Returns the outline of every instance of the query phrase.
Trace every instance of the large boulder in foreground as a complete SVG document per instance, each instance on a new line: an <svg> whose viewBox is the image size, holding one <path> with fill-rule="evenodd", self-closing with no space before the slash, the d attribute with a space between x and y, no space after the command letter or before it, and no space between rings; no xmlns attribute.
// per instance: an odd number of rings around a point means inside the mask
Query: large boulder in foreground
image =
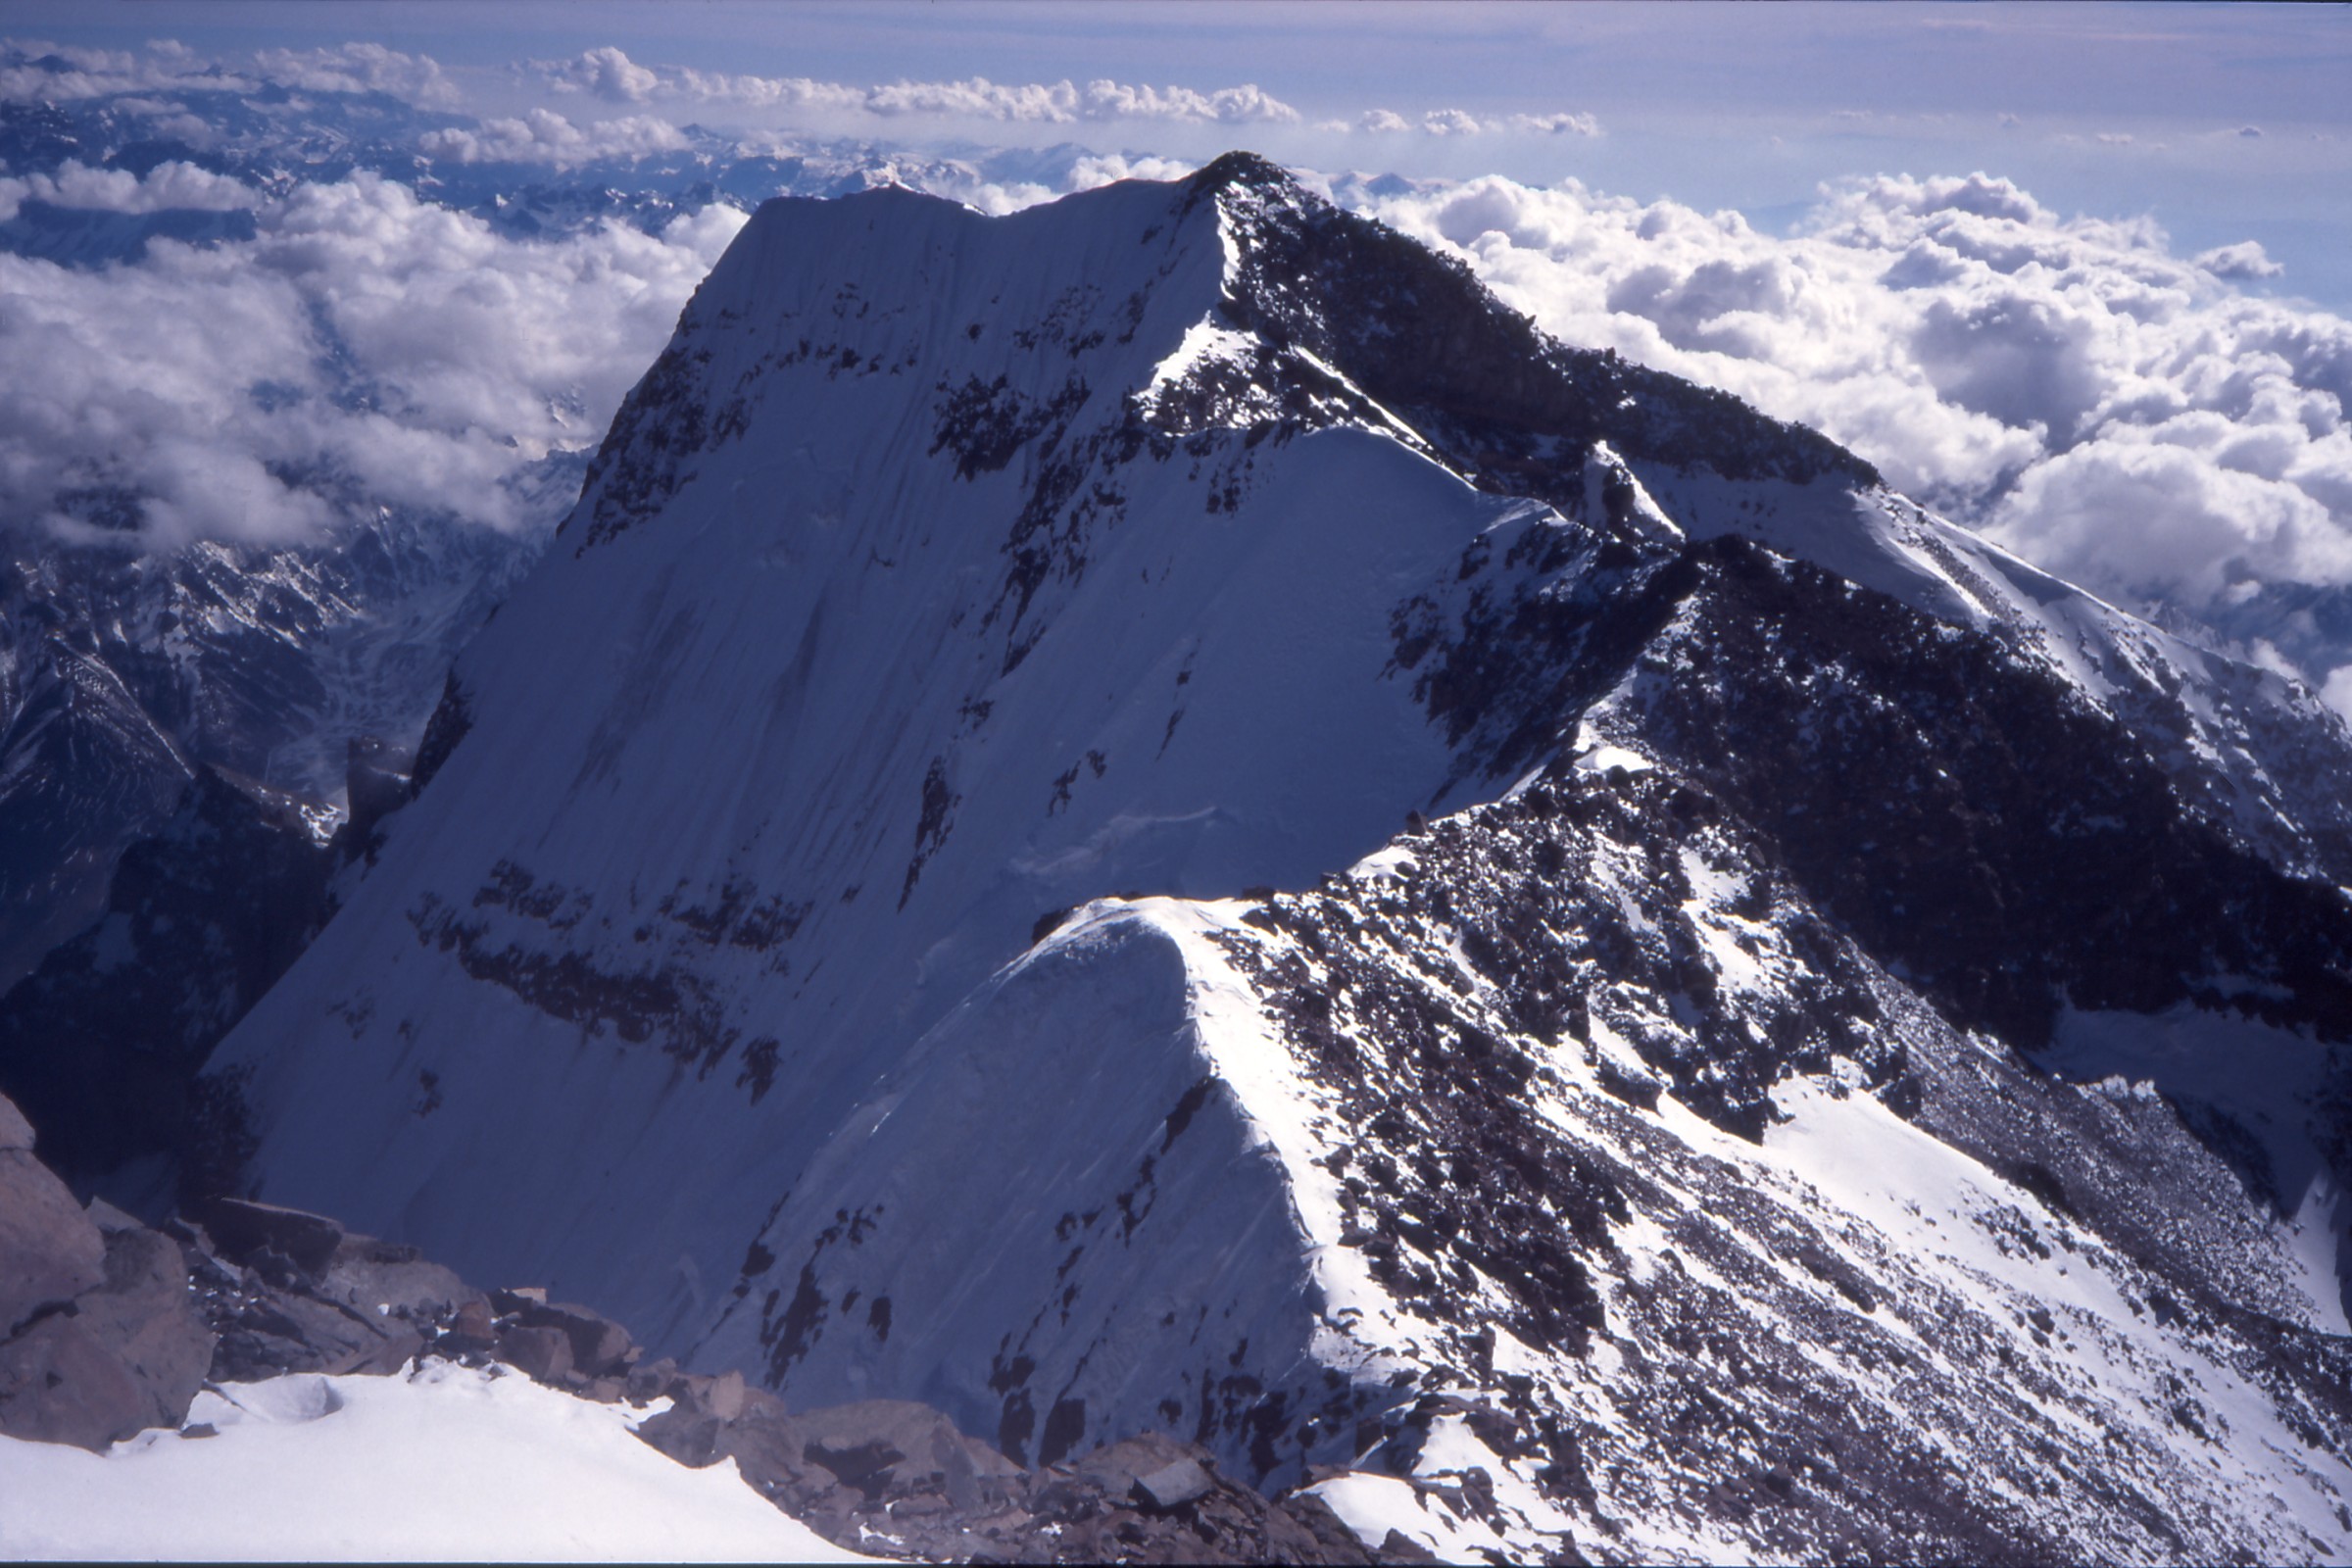
<svg viewBox="0 0 2352 1568"><path fill-rule="evenodd" d="M12 1335L36 1317L104 1282L105 1248L98 1229L86 1218L67 1188L33 1156L33 1132L13 1103L0 1097L0 1334Z"/></svg>
<svg viewBox="0 0 2352 1568"><path fill-rule="evenodd" d="M178 1425L211 1366L215 1337L195 1308L178 1245L99 1201L85 1211L33 1153L31 1130L12 1103L0 1098L0 1435L100 1449L149 1427Z"/></svg>

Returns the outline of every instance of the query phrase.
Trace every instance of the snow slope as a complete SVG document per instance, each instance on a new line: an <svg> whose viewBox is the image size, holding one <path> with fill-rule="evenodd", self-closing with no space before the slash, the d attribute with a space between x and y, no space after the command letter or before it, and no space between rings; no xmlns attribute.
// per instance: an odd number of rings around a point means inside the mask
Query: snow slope
<svg viewBox="0 0 2352 1568"><path fill-rule="evenodd" d="M148 1431L101 1455L66 1446L0 1439L0 1558L103 1560L733 1561L855 1562L876 1560L842 1550L783 1514L742 1483L731 1459L704 1471L684 1468L629 1435L634 1411L588 1402L511 1374L506 1377L441 1362L401 1377L293 1375L198 1395L182 1432Z"/></svg>

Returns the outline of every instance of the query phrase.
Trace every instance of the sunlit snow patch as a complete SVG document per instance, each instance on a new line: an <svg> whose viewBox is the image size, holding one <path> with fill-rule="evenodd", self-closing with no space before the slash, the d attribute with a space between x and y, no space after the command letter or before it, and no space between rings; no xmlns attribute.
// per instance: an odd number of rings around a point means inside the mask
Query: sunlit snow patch
<svg viewBox="0 0 2352 1568"><path fill-rule="evenodd" d="M292 1375L197 1396L184 1433L151 1430L97 1455L68 1446L0 1439L0 1555L11 1559L736 1561L853 1562L874 1560L845 1551L775 1509L743 1483L731 1460L702 1471L682 1467L631 1436L639 1411L582 1400L517 1377L437 1363L404 1377Z"/></svg>

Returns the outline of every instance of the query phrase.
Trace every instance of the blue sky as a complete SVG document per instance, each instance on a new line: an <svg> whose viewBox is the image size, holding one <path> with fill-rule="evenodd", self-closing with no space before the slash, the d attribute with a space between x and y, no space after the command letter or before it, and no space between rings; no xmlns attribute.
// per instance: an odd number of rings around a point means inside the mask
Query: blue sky
<svg viewBox="0 0 2352 1568"><path fill-rule="evenodd" d="M330 6L195 0L172 6L16 0L7 29L68 43L126 47L166 34L207 51L373 39L440 60L471 108L516 110L556 98L514 65L615 45L640 65L866 85L896 81L1120 82L1212 90L1251 83L1299 114L1298 122L1220 125L1037 124L897 123L901 136L1076 140L1109 150L1201 156L1235 142L1314 167L1461 177L1492 172L1542 184L1570 175L1614 194L1741 210L1768 227L1795 219L1825 180L1879 173L2008 175L2060 213L2155 218L2184 253L2254 238L2286 270L2270 287L2347 310L2352 296L2352 8L2313 6L1969 5L879 4L507 4L494 7L372 0ZM1592 115L1601 134L1388 135L1322 128L1383 109L1412 122L1450 109L1483 121L1557 114ZM809 130L820 117L704 103L701 120Z"/></svg>

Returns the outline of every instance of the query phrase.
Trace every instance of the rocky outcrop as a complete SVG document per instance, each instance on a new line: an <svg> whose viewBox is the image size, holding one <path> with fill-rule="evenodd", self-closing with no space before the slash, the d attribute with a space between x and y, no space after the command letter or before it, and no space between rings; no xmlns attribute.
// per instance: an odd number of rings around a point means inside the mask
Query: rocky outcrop
<svg viewBox="0 0 2352 1568"><path fill-rule="evenodd" d="M838 1544L924 1560L994 1562L1388 1563L1429 1560L1401 1536L1370 1551L1317 1495L1302 1492L1272 1500L1218 1471L1215 1456L1202 1446L1152 1432L1104 1446L1077 1459L1026 1470L925 1404L876 1399L792 1415L781 1400L731 1373L715 1379L672 1378L673 1403L640 1427L640 1436L683 1463L699 1466L732 1459L748 1482L790 1513Z"/></svg>
<svg viewBox="0 0 2352 1568"><path fill-rule="evenodd" d="M470 1303L478 1307L485 1298L447 1269L421 1259L415 1249L349 1233L322 1216L241 1200L220 1200L209 1206L204 1223L177 1220L171 1225L189 1262L202 1311L220 1336L211 1374L216 1382L252 1381L287 1372L390 1373L402 1369Z"/></svg>
<svg viewBox="0 0 2352 1568"><path fill-rule="evenodd" d="M193 1307L185 1265L173 1241L100 1202L83 1209L61 1181L34 1157L30 1129L13 1104L0 1098L0 1435L100 1449L148 1427L177 1425L212 1364L215 1336Z"/></svg>

